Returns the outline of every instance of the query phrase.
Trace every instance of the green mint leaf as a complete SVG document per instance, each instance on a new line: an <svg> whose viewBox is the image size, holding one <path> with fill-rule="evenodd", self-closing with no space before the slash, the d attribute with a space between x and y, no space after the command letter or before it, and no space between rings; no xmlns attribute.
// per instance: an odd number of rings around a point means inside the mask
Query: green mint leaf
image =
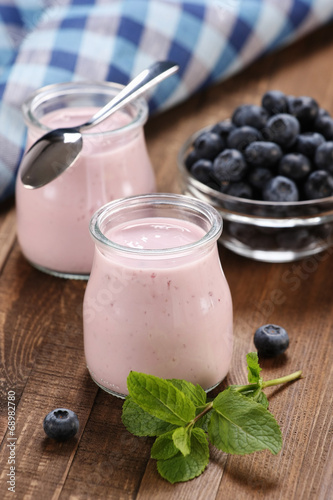
<svg viewBox="0 0 333 500"><path fill-rule="evenodd" d="M248 379L249 383L260 383L261 381L260 373L262 369L261 368L258 361L258 357L257 353L252 352L247 354L246 359L247 359Z"/></svg>
<svg viewBox="0 0 333 500"><path fill-rule="evenodd" d="M262 405L265 409L268 409L269 403L266 395L261 391L258 395L258 396L254 398L256 402L257 402Z"/></svg>
<svg viewBox="0 0 333 500"><path fill-rule="evenodd" d="M180 390L187 396L188 396L195 405L196 406L204 406L206 403L207 395L203 388L199 384L195 385L185 380L177 379L170 379L170 381L174 386Z"/></svg>
<svg viewBox="0 0 333 500"><path fill-rule="evenodd" d="M218 448L227 453L242 455L265 449L269 449L273 454L277 454L281 448L282 442L281 431L275 419L262 405L251 398L245 397L232 389L228 388L217 396L214 401L213 406L214 410L210 420L208 431L211 442Z"/></svg>
<svg viewBox="0 0 333 500"><path fill-rule="evenodd" d="M175 425L168 423L153 416L146 412L138 405L133 400L129 395L125 400L122 410L122 420L128 431L137 436L158 436L166 432L175 428Z"/></svg>
<svg viewBox="0 0 333 500"><path fill-rule="evenodd" d="M156 439L151 449L151 457L158 460L162 460L169 459L180 453L179 450L175 445L173 441L173 430L163 434Z"/></svg>
<svg viewBox="0 0 333 500"><path fill-rule="evenodd" d="M191 452L185 456L178 452L178 454L168 459L158 460L157 465L158 471L163 478L173 484L177 482L184 482L199 476L205 469L209 461L209 448L206 436L203 430L199 428L193 428L191 434Z"/></svg>
<svg viewBox="0 0 333 500"><path fill-rule="evenodd" d="M185 456L189 454L191 450L191 428L183 427L177 427L173 432L172 437L174 444L179 451Z"/></svg>
<svg viewBox="0 0 333 500"><path fill-rule="evenodd" d="M244 389L241 392L242 396L252 398L257 402L259 403L267 409L269 405L268 399L261 389L260 386L256 385L253 386L249 384L245 390L245 386L241 386L233 385L228 387L232 390L237 390L237 388L241 387Z"/></svg>
<svg viewBox="0 0 333 500"><path fill-rule="evenodd" d="M178 426L183 426L195 418L195 405L185 394L173 385L170 381L154 376L132 371L128 376L127 383L129 394L136 403L144 410L155 417Z"/></svg>

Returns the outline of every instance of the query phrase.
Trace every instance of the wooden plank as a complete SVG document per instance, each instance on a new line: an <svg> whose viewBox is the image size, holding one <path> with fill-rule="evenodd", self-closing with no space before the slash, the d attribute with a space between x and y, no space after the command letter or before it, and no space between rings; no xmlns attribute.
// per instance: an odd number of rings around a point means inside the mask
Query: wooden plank
<svg viewBox="0 0 333 500"><path fill-rule="evenodd" d="M236 270L228 277L233 295L238 297L235 312L235 335L241 341L237 343L238 359L244 356L247 351L253 349L252 340L255 326L269 321L285 326L290 334L291 344L286 354L279 359L262 361L264 378L273 378L300 369L304 370L304 379L281 389L270 388L270 408L281 426L284 439L284 446L282 451L276 458L267 453L257 454L247 457L230 457L219 491L217 499L246 498L254 496L264 499L267 495L273 499L296 498L329 498L330 478L322 476L319 464L329 466L330 462L329 451L332 444L330 433L332 426L332 343L333 323L331 309L331 300L326 292L333 284L330 271L331 263L329 259L320 263L314 272L306 274L305 269L310 268L309 263L316 262L316 258L312 257L296 263L273 266L262 264L266 269L266 274L256 273L255 279L250 280L250 262L242 264L242 277ZM291 288L285 277L300 270L304 273L304 278L297 289ZM274 303L269 299L273 291L279 291L280 304ZM240 383L240 374L233 383ZM322 491L322 496L319 495L319 487ZM321 371L315 368L321 366Z"/></svg>
<svg viewBox="0 0 333 500"><path fill-rule="evenodd" d="M77 449L81 435L84 431L97 391L97 387L92 381L86 370L81 341L74 347L67 343L52 342L52 340L45 343L40 351L25 387L17 408L17 416L15 437L17 437L16 446L17 479L15 492L18 498L32 499L39 498L58 499ZM43 419L48 412L57 407L69 408L77 413L80 421L80 428L78 436L67 442L58 443L46 436L43 429ZM2 444L0 463L0 491L5 491L6 476L8 472L6 446L10 439L8 433ZM3 498L11 498L12 493L8 492Z"/></svg>
<svg viewBox="0 0 333 500"><path fill-rule="evenodd" d="M3 268L15 241L16 233L16 219L15 210L13 204L9 202L2 206L2 208L0 204L0 275Z"/></svg>
<svg viewBox="0 0 333 500"><path fill-rule="evenodd" d="M116 398L99 390L97 398L71 468L61 496L62 500L76 498L80 499L102 498L106 500L125 500L135 498L149 457L152 440L148 438L139 438L132 435L126 430L121 421L121 415L123 400Z"/></svg>

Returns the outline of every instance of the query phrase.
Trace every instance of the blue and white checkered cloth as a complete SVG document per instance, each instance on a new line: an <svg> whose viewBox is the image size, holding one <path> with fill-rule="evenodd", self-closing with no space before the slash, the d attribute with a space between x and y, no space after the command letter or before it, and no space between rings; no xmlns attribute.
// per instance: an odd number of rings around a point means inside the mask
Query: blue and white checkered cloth
<svg viewBox="0 0 333 500"><path fill-rule="evenodd" d="M262 55L292 41L320 25L333 20L333 0L0 0L0 201L13 194L15 177L24 146L26 130L21 113L21 104L31 92L47 84L85 79L126 83L141 70L157 60L172 60L180 65L180 72L161 84L150 100L150 111L161 110L180 102L198 90L234 74Z"/></svg>

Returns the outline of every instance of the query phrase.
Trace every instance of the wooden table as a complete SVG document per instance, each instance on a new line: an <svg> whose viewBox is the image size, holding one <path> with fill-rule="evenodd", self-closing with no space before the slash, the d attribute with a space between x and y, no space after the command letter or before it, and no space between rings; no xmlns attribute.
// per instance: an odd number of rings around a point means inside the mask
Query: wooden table
<svg viewBox="0 0 333 500"><path fill-rule="evenodd" d="M214 500L268 499L327 500L333 497L332 399L333 249L322 254L293 263L271 264L248 260L221 248L221 261L233 295L235 346L232 367L224 385L246 381L245 354L253 349L253 332L260 325L272 321L288 329L291 341L286 355L263 363L264 378L273 378L302 369L304 378L285 387L269 389L270 408L281 426L284 440L283 449L276 457L266 452L239 457L212 450L210 463L203 475L188 483L171 485L157 475L155 461L149 459L152 439L131 436L121 423L122 401L99 390L87 374L83 351L81 308L86 282L59 279L44 274L32 268L21 255L15 236L15 211L11 202L0 211L0 308L1 418L0 498L46 500L65 499ZM241 74L196 96L174 109L151 119L146 128L148 147L155 167L160 191L178 191L176 156L183 141L195 130L229 116L233 108L242 103L259 103L261 94L268 89L280 89L290 94L312 96L333 113L333 25L323 28L293 45L254 64ZM61 445L46 438L42 426L44 415L58 406L74 409L80 418L80 430L76 438ZM9 455L7 424L7 406L8 392L15 394L16 416L15 453L16 469L15 494L8 491Z"/></svg>

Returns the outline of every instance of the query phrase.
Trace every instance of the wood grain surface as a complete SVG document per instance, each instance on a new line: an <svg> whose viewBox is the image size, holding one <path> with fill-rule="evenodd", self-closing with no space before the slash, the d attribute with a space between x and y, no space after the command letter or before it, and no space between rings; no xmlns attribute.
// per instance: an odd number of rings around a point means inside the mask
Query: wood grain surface
<svg viewBox="0 0 333 500"><path fill-rule="evenodd" d="M289 331L291 342L287 353L278 359L264 361L262 365L265 378L273 378L302 369L305 378L286 386L268 390L270 409L281 426L284 442L282 451L275 457L266 451L242 457L228 455L212 448L209 466L200 477L187 483L171 485L157 475L155 461L149 458L152 439L131 436L121 423L122 401L99 390L90 378L85 367L82 332L82 303L86 282L54 278L32 268L21 255L15 233L15 206L10 202L0 208L0 463L0 499L49 500L65 499L216 500L268 499L273 500L328 500L333 498L333 449L332 445L333 355L333 249L293 263L271 264L251 261L220 247L220 258L233 296L235 346L231 371L221 387L246 380L245 354L253 349L253 332L260 325L271 321L283 325ZM150 119L146 127L146 136L160 191L179 192L176 158L180 147L187 137L199 128L230 116L234 107L243 103L259 103L262 93L269 89L278 89L293 95L311 95L325 108L333 113L333 28L330 24L291 46L260 60L238 75L195 96L173 109ZM74 440L59 444L45 437L42 425L45 414L58 406L69 407L78 413L81 428ZM7 420L7 391L15 391L16 417L16 493L8 491L9 456Z"/></svg>

